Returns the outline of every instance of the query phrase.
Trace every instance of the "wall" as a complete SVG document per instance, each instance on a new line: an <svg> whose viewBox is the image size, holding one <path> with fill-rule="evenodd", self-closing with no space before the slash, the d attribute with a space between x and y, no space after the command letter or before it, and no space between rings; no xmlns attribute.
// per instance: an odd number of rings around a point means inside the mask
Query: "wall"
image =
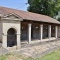
<svg viewBox="0 0 60 60"><path fill-rule="evenodd" d="M13 28L17 30L17 31L20 30L20 22L18 21L14 21L10 20L12 21L5 20L7 21L3 21L3 31L4 35L7 35L7 31L11 28Z"/></svg>
<svg viewBox="0 0 60 60"><path fill-rule="evenodd" d="M60 27L58 27L58 38L60 38Z"/></svg>
<svg viewBox="0 0 60 60"><path fill-rule="evenodd" d="M21 41L29 40L28 39L28 23L21 23Z"/></svg>
<svg viewBox="0 0 60 60"><path fill-rule="evenodd" d="M0 19L0 42L2 42L2 21Z"/></svg>
<svg viewBox="0 0 60 60"><path fill-rule="evenodd" d="M3 42L2 46L6 48L7 48L7 32L10 28L14 28L17 32L17 48L21 47L20 46L20 21L18 20L19 21L7 20L3 20L3 33L4 35L2 37L2 42Z"/></svg>

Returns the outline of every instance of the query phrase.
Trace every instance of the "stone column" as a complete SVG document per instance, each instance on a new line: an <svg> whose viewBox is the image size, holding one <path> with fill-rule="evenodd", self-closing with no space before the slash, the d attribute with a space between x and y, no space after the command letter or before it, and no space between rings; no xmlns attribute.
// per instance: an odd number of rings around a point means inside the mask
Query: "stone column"
<svg viewBox="0 0 60 60"><path fill-rule="evenodd" d="M2 47L7 48L7 34L3 34L2 37Z"/></svg>
<svg viewBox="0 0 60 60"><path fill-rule="evenodd" d="M40 37L41 35L41 41L43 38L43 25L40 25L40 35L41 33Z"/></svg>
<svg viewBox="0 0 60 60"><path fill-rule="evenodd" d="M21 21L20 23L20 27L18 27L17 34L17 49L20 49L21 47L21 41L20 43L21 37Z"/></svg>
<svg viewBox="0 0 60 60"><path fill-rule="evenodd" d="M31 41L31 23L29 23L28 26L28 35L29 45Z"/></svg>
<svg viewBox="0 0 60 60"><path fill-rule="evenodd" d="M51 37L51 25L49 25L48 28L48 34L50 40Z"/></svg>
<svg viewBox="0 0 60 60"><path fill-rule="evenodd" d="M21 48L20 41L20 34L17 34L17 49Z"/></svg>
<svg viewBox="0 0 60 60"><path fill-rule="evenodd" d="M55 36L57 39L57 31L58 33L57 29L58 31L58 26L55 26Z"/></svg>

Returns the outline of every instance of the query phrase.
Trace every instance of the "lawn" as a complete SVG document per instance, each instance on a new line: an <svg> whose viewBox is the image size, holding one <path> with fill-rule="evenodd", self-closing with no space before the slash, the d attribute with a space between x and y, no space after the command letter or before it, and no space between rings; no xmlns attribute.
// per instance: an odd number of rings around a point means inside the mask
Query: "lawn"
<svg viewBox="0 0 60 60"><path fill-rule="evenodd" d="M35 59L27 57L28 56L17 55L9 54L1 56L0 55L0 60L60 60L60 49L58 50L57 50L51 53L44 56L40 58Z"/></svg>
<svg viewBox="0 0 60 60"><path fill-rule="evenodd" d="M38 60L60 60L60 49L58 50L57 50L51 53L46 55L41 58L35 59Z"/></svg>

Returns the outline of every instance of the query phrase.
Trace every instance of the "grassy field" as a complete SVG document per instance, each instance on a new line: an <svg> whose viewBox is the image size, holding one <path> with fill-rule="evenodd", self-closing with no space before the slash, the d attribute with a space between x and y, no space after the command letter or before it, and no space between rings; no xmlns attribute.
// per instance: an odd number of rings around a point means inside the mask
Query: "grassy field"
<svg viewBox="0 0 60 60"><path fill-rule="evenodd" d="M60 60L60 50L57 50L53 52L42 57L43 58L38 58L36 59L30 58L26 56L18 55L9 54L1 56L0 55L0 60Z"/></svg>
<svg viewBox="0 0 60 60"><path fill-rule="evenodd" d="M60 60L60 50L57 50L53 52L42 57L43 58L35 59L38 60Z"/></svg>

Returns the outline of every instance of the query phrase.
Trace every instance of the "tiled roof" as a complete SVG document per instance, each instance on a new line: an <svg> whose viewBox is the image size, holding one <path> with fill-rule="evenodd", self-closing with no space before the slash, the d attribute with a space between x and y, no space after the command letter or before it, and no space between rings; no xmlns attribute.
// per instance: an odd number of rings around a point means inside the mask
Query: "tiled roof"
<svg viewBox="0 0 60 60"><path fill-rule="evenodd" d="M21 19L31 20L35 21L46 22L51 23L60 24L59 20L58 22L57 20L45 15L34 13L23 11L10 8L2 7L0 5L0 14L4 14L3 15L14 13L21 17L23 18Z"/></svg>

